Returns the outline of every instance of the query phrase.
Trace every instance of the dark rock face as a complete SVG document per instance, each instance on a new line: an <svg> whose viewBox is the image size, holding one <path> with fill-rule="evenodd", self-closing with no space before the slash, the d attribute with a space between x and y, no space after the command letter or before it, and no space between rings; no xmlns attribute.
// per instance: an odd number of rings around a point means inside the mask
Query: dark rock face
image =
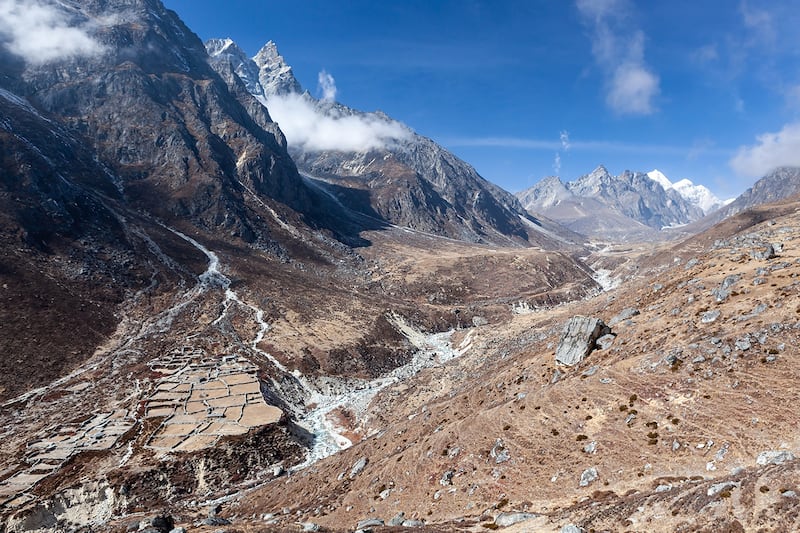
<svg viewBox="0 0 800 533"><path fill-rule="evenodd" d="M27 68L24 75L30 100L85 136L105 164L121 178L127 200L165 220L187 217L205 229L222 229L248 242L263 238L243 207L244 199L251 191L301 210L312 203L285 148L284 139L265 111L256 114L256 102L243 98L247 91L232 89L207 65L203 43L173 14L155 0L137 0L129 2L80 2L84 15L114 20L113 24L99 29L96 37L106 46L107 52L97 57Z"/></svg>

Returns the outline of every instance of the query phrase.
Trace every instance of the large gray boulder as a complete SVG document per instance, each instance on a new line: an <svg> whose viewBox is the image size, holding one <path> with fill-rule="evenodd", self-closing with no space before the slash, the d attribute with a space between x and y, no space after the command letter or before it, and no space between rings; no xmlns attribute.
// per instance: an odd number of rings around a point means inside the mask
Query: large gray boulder
<svg viewBox="0 0 800 533"><path fill-rule="evenodd" d="M601 319L581 316L574 316L566 324L555 355L556 361L561 364L571 366L581 362L596 346L596 341L602 336L611 333L610 329Z"/></svg>

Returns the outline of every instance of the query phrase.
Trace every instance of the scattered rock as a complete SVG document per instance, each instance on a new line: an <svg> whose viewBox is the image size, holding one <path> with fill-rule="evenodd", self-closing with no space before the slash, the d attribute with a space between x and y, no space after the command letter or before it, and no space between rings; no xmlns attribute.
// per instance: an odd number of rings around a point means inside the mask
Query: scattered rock
<svg viewBox="0 0 800 533"><path fill-rule="evenodd" d="M776 257L775 249L770 243L766 243L761 245L757 246L750 250L750 258L757 260L768 260Z"/></svg>
<svg viewBox="0 0 800 533"><path fill-rule="evenodd" d="M742 351L748 351L751 347L751 340L749 336L738 338L735 342L735 346Z"/></svg>
<svg viewBox="0 0 800 533"><path fill-rule="evenodd" d="M585 377L589 377L593 375L598 371L600 367L598 366L592 366L583 372L581 375Z"/></svg>
<svg viewBox="0 0 800 533"><path fill-rule="evenodd" d="M504 512L495 517L494 524L500 527L507 527L540 516L535 514L522 512Z"/></svg>
<svg viewBox="0 0 800 533"><path fill-rule="evenodd" d="M449 470L445 472L444 472L442 476L439 481L439 484L443 486L447 486L452 484L452 479L454 475L454 471L453 470Z"/></svg>
<svg viewBox="0 0 800 533"><path fill-rule="evenodd" d="M733 275L730 275L725 278L721 284L721 289L726 290L730 288L734 285L740 280L741 276L737 274Z"/></svg>
<svg viewBox="0 0 800 533"><path fill-rule="evenodd" d="M583 451L586 453L590 453L592 454L596 452L597 447L597 443L596 441L592 441L584 446Z"/></svg>
<svg viewBox="0 0 800 533"><path fill-rule="evenodd" d="M724 491L739 487L741 483L737 482L731 482L723 482L711 485L707 490L707 496L714 496Z"/></svg>
<svg viewBox="0 0 800 533"><path fill-rule="evenodd" d="M510 455L507 449L505 449L503 441L501 439L497 439L497 440L490 452L491 457L495 459L495 464L500 464L509 460L510 459Z"/></svg>
<svg viewBox="0 0 800 533"><path fill-rule="evenodd" d="M479 316L473 316L472 318L472 322L473 326L478 327L483 326L488 324L488 320L483 317Z"/></svg>
<svg viewBox="0 0 800 533"><path fill-rule="evenodd" d="M721 303L725 301L730 295L729 291L718 287L711 290L711 295L714 296L716 302Z"/></svg>
<svg viewBox="0 0 800 533"><path fill-rule="evenodd" d="M307 532L315 532L320 530L320 526L318 524L310 522L309 522L302 524L302 531Z"/></svg>
<svg viewBox="0 0 800 533"><path fill-rule="evenodd" d="M626 308L618 314L611 319L608 324L609 327L613 327L619 323L629 319L640 314L639 310L635 308Z"/></svg>
<svg viewBox="0 0 800 533"><path fill-rule="evenodd" d="M597 471L595 467L590 467L582 472L579 485L582 487L588 486L591 483L597 480L599 476Z"/></svg>
<svg viewBox="0 0 800 533"><path fill-rule="evenodd" d="M350 479L354 479L358 475L364 470L368 463L368 458L362 457L355 462L352 467L349 476Z"/></svg>
<svg viewBox="0 0 800 533"><path fill-rule="evenodd" d="M788 490L781 493L782 498L783 497L792 498L797 498L797 494L795 491L791 490Z"/></svg>
<svg viewBox="0 0 800 533"><path fill-rule="evenodd" d="M721 313L719 310L713 310L702 313L701 318L701 323L710 323L716 321L719 317Z"/></svg>
<svg viewBox="0 0 800 533"><path fill-rule="evenodd" d="M611 347L616 337L612 334L606 334L597 339L596 343L597 349L605 350Z"/></svg>
<svg viewBox="0 0 800 533"><path fill-rule="evenodd" d="M795 458L794 454L786 450L779 450L775 451L765 451L758 454L755 464L763 466L771 464L782 464L785 462L794 460Z"/></svg>
<svg viewBox="0 0 800 533"><path fill-rule="evenodd" d="M568 524L568 525L563 526L560 531L560 533L584 533L584 529L572 524Z"/></svg>
<svg viewBox="0 0 800 533"><path fill-rule="evenodd" d="M164 514L147 519L140 525L140 529L150 529L158 531L160 533L169 533L174 527L174 520L171 516Z"/></svg>
<svg viewBox="0 0 800 533"><path fill-rule="evenodd" d="M201 522L203 525L214 526L218 526L229 525L232 523L228 520L217 516L211 517L205 519Z"/></svg>
<svg viewBox="0 0 800 533"><path fill-rule="evenodd" d="M401 511L391 519L389 520L388 525L391 526L402 526L405 521L405 516L404 512Z"/></svg>
<svg viewBox="0 0 800 533"><path fill-rule="evenodd" d="M375 527L380 527L384 526L384 521L381 519L374 518L370 519L366 519L362 520L357 523L356 529L364 531L370 528Z"/></svg>
<svg viewBox="0 0 800 533"><path fill-rule="evenodd" d="M610 328L600 319L581 316L574 316L565 325L555 356L557 362L567 366L575 365L588 356L595 347L597 339L610 332Z"/></svg>
<svg viewBox="0 0 800 533"><path fill-rule="evenodd" d="M418 527L422 527L426 524L423 521L419 520L405 520L401 525L408 528L414 527L414 528Z"/></svg>

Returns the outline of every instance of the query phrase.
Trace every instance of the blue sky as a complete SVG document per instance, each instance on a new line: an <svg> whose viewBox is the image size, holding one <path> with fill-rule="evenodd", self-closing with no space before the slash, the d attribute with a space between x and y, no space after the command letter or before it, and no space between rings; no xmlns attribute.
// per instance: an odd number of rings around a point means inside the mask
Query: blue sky
<svg viewBox="0 0 800 533"><path fill-rule="evenodd" d="M273 40L303 86L318 95L318 73L324 69L334 77L338 101L364 111L380 110L443 145L474 166L487 179L513 192L529 187L546 175L557 174L570 181L603 163L614 175L626 169L647 171L657 167L674 182L685 177L705 185L722 198L738 195L774 165L800 165L800 11L791 0L635 2L631 0L500 0L490 1L380 0L268 2L257 0L164 0L201 38L230 37L252 55L268 40Z"/></svg>

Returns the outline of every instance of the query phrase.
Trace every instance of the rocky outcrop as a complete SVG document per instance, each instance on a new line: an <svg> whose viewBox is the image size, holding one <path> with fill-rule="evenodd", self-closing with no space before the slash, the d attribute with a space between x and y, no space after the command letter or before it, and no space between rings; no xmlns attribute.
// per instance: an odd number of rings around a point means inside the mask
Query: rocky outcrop
<svg viewBox="0 0 800 533"><path fill-rule="evenodd" d="M596 348L596 341L601 337L610 333L610 328L600 319L581 316L574 316L566 324L557 348L555 358L558 363L568 366L572 366L579 363Z"/></svg>

